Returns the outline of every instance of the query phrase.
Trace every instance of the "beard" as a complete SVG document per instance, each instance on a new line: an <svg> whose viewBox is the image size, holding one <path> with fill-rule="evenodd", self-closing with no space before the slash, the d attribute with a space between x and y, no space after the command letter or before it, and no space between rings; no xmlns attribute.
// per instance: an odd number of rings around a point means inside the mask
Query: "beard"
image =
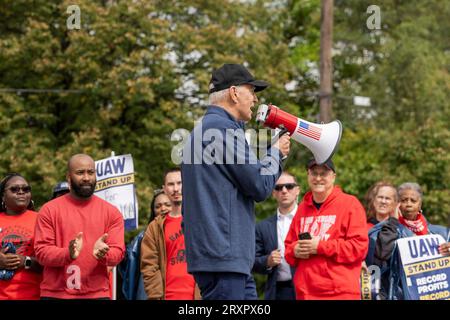
<svg viewBox="0 0 450 320"><path fill-rule="evenodd" d="M181 206L182 202L182 198L180 193L176 193L169 195L169 199L170 199L172 204L176 206ZM175 196L179 196L179 200L174 200Z"/></svg>
<svg viewBox="0 0 450 320"><path fill-rule="evenodd" d="M77 196L81 198L88 198L92 196L95 190L96 182L95 180L95 182L91 184L87 184L81 185L74 183L76 182L71 181L70 184L71 188ZM89 188L83 187L85 186L89 186Z"/></svg>

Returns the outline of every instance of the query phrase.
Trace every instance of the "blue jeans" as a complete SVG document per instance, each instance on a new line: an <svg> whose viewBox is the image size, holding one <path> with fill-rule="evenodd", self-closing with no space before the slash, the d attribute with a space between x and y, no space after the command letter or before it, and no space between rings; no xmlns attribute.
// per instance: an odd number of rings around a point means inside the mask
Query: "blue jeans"
<svg viewBox="0 0 450 320"><path fill-rule="evenodd" d="M227 272L195 272L193 275L195 280L199 287L201 292L202 300L257 300L256 285L253 276L239 273Z"/></svg>

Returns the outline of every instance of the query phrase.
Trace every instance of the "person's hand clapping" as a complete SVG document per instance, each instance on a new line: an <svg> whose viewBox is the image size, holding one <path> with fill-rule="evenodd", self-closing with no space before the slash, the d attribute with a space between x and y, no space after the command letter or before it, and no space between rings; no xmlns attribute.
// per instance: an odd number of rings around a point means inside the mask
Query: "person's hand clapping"
<svg viewBox="0 0 450 320"><path fill-rule="evenodd" d="M81 252L83 245L83 232L79 232L75 239L71 240L69 244L69 248L70 256L72 259L76 259L79 255Z"/></svg>
<svg viewBox="0 0 450 320"><path fill-rule="evenodd" d="M96 259L103 259L106 255L109 250L109 247L105 242L108 237L108 234L105 233L98 239L94 245L93 254Z"/></svg>

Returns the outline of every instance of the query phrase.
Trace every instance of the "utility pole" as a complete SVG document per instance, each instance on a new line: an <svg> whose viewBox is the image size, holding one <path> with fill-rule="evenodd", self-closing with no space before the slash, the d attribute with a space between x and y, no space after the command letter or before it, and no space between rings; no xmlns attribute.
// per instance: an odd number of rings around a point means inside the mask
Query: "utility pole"
<svg viewBox="0 0 450 320"><path fill-rule="evenodd" d="M331 121L332 107L332 41L333 17L333 12L334 0L322 0L321 17L321 27L320 50L320 89L319 93L320 109L320 121L324 123L328 123Z"/></svg>

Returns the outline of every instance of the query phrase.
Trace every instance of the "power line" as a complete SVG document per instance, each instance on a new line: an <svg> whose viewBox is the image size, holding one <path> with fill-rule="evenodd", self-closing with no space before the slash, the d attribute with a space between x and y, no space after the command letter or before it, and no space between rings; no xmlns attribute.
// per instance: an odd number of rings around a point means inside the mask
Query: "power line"
<svg viewBox="0 0 450 320"><path fill-rule="evenodd" d="M63 93L74 93L76 94L81 93L86 91L87 90L69 89L42 89L12 88L0 88L0 93L14 93L18 94L27 93L58 93L56 94Z"/></svg>

